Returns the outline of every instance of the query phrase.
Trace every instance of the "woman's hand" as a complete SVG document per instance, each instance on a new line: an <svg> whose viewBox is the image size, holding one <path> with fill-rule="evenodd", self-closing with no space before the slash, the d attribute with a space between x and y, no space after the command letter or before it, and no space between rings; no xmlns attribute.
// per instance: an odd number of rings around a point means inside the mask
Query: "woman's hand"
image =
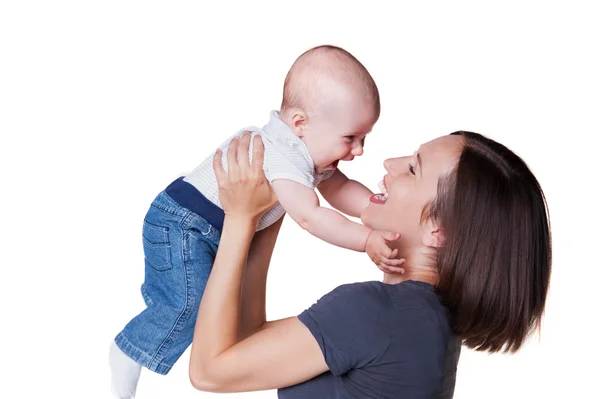
<svg viewBox="0 0 600 399"><path fill-rule="evenodd" d="M227 156L228 164L228 171L226 172L221 164L222 150L217 150L213 159L213 166L219 188L219 194L221 205L226 215L252 219L256 224L265 212L277 203L277 199L265 177L263 170L264 154L264 146L261 138L258 134L253 138L252 159L252 164L249 159L249 148L251 136L250 132L245 132L241 137L232 139L229 145Z"/></svg>

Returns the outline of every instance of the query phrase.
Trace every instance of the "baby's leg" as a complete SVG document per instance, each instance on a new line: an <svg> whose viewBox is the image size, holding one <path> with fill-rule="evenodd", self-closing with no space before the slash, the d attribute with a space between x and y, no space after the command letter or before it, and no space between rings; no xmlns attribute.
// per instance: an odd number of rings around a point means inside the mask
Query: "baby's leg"
<svg viewBox="0 0 600 399"><path fill-rule="evenodd" d="M192 341L193 331L199 305L214 259L218 243L219 233L203 219L186 209L181 207L163 192L154 201L144 220L144 230L145 278L141 291L147 306L139 315L133 318L115 338L115 343L120 351L111 353L111 366L114 374L119 373L120 377L113 377L114 385L120 386L125 394L134 393L139 372L135 374L135 367L122 354L130 360L159 374L167 374Z"/></svg>
<svg viewBox="0 0 600 399"><path fill-rule="evenodd" d="M111 371L111 388L113 396L120 399L129 399L134 397L142 366L130 358L118 348L118 347L113 339L110 348L109 359L109 363Z"/></svg>

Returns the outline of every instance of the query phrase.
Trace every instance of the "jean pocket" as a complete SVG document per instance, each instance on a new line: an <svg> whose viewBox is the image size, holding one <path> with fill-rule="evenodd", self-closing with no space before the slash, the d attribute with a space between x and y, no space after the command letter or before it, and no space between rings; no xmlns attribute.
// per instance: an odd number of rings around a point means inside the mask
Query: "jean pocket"
<svg viewBox="0 0 600 399"><path fill-rule="evenodd" d="M143 243L145 258L148 263L157 271L164 271L172 268L171 255L171 247L169 239L169 228L161 226L155 225L145 220L143 226Z"/></svg>

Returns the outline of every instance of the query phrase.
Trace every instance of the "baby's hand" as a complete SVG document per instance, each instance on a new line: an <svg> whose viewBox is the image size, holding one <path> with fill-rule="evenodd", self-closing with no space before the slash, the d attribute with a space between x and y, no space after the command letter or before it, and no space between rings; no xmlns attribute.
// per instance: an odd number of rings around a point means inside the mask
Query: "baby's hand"
<svg viewBox="0 0 600 399"><path fill-rule="evenodd" d="M365 250L368 254L370 258L383 272L391 274L404 273L404 269L398 266L404 263L405 259L394 259L398 253L397 249L392 250L387 243L396 240L400 238L400 234L375 230L370 233L366 243Z"/></svg>

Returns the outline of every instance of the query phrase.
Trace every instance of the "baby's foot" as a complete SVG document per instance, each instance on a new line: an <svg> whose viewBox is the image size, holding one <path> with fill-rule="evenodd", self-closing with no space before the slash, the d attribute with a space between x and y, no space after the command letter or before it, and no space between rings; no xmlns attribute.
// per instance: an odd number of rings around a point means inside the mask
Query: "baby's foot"
<svg viewBox="0 0 600 399"><path fill-rule="evenodd" d="M129 399L134 398L138 381L140 376L141 366L136 362L130 358L119 348L113 340L110 347L109 362L112 377L111 384L112 393L115 398L122 399Z"/></svg>

